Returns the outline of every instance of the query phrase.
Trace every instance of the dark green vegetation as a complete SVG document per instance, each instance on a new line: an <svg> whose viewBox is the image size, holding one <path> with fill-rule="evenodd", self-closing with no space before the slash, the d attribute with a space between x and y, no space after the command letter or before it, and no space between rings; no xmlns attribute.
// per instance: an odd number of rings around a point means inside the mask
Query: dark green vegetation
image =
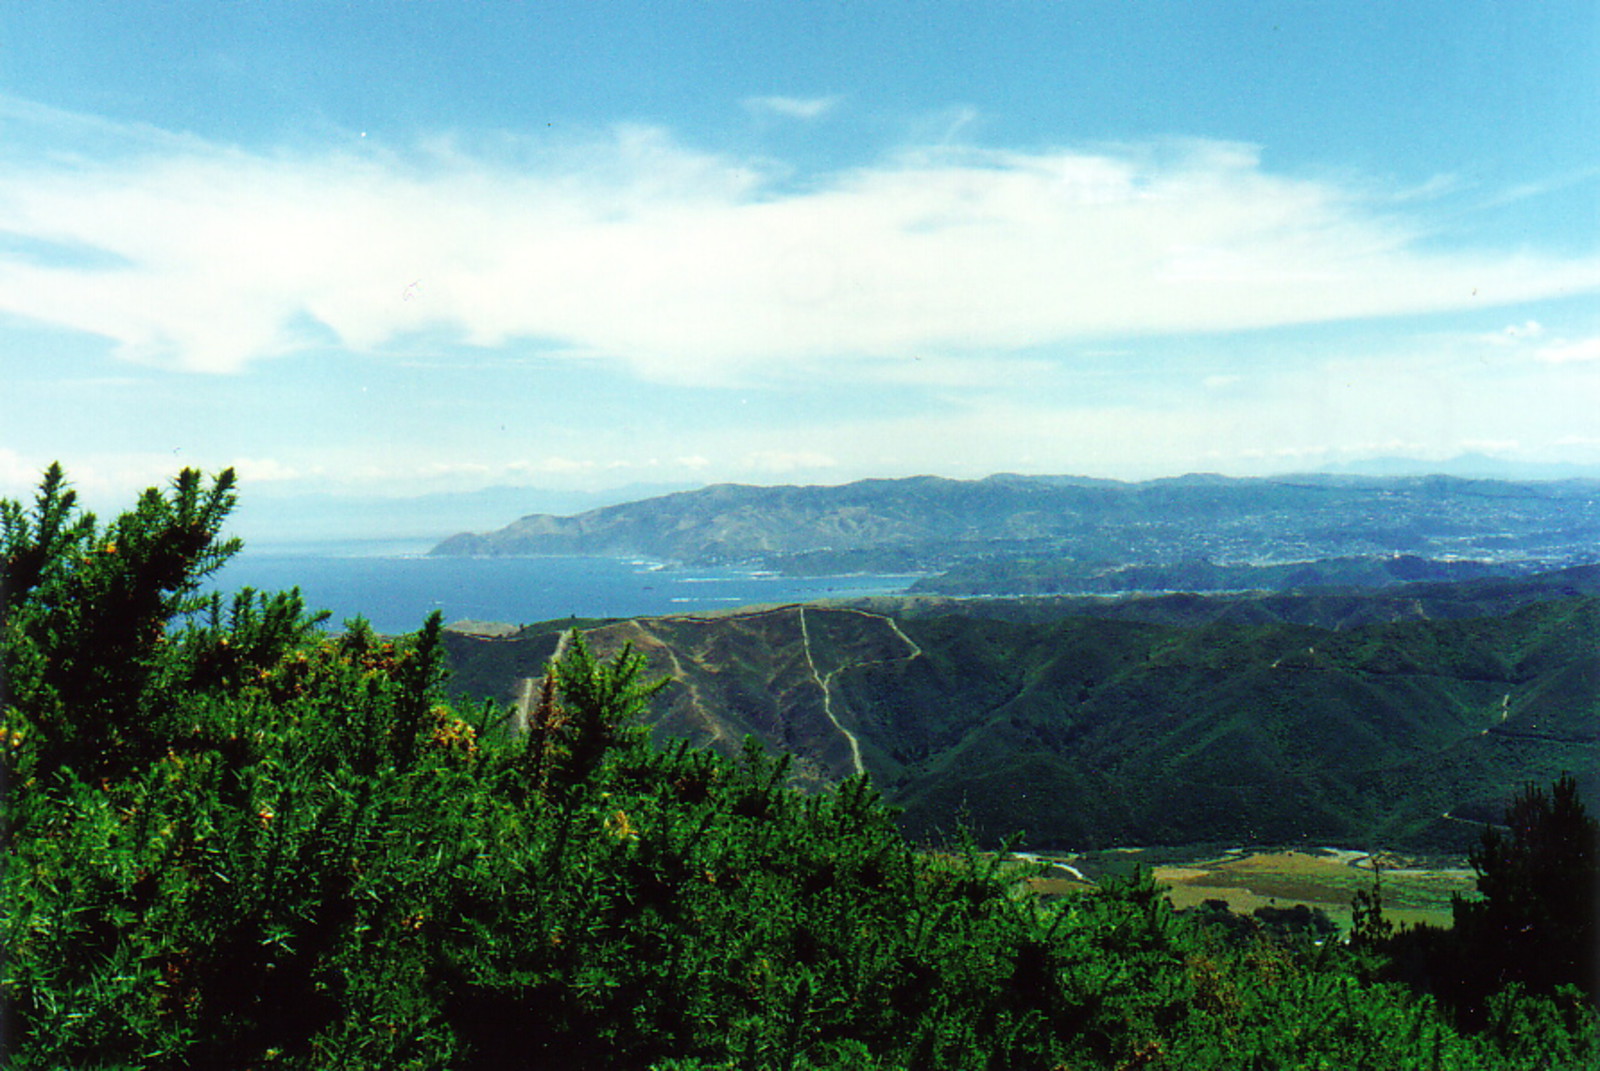
<svg viewBox="0 0 1600 1071"><path fill-rule="evenodd" d="M1068 617L1092 617L1184 627L1211 624L1255 625L1290 624L1337 630L1372 624L1501 616L1538 602L1600 595L1600 565L1581 565L1517 576L1500 576L1457 582L1409 582L1381 588L1306 587L1280 591L1254 591L1204 595L1186 591L1119 596L1050 596L964 598L930 595L880 596L854 601L857 607L903 618L957 615L1023 622L1049 622Z"/></svg>
<svg viewBox="0 0 1600 1071"><path fill-rule="evenodd" d="M574 517L527 516L494 533L456 535L434 549L438 554L580 554L640 556L681 563L751 561L794 573L970 569L967 579L946 581L949 594L1105 589L1102 582L1131 587L1279 586L1296 581L1247 566L1338 559L1366 559L1328 564L1321 584L1461 579L1484 567L1455 562L1468 558L1503 571L1593 562L1600 525L1600 481L1522 483L1437 477L1397 479L1310 476L1252 479L1193 476L1134 484L1074 478L1000 475L977 481L920 478L861 481L837 487L760 487L722 485L594 510ZM1130 566L1143 567L1148 574L1096 579ZM1398 564L1370 560L1412 555Z"/></svg>
<svg viewBox="0 0 1600 1071"><path fill-rule="evenodd" d="M1573 778L1563 776L1548 793L1528 785L1505 812L1504 826L1487 828L1471 856L1482 897L1453 901L1453 928L1446 930L1423 926L1393 934L1377 912L1378 891L1357 900L1356 936L1382 950L1388 960L1382 973L1431 990L1456 1010L1459 1021L1481 1028L1494 1013L1494 994L1511 985L1542 994L1585 988L1593 1001L1600 985L1600 827L1584 810Z"/></svg>
<svg viewBox="0 0 1600 1071"><path fill-rule="evenodd" d="M1334 610L1347 620L1383 615L1354 596L1298 603L1276 595L1252 612L1247 601L1182 598L1102 604L1102 616L1014 622L975 616L995 608L985 601L939 617L817 605L705 616L645 619L590 627L589 643L600 652L632 644L655 672L675 680L653 703L650 716L661 737L686 737L734 754L747 734L796 755L795 780L812 786L834 784L855 771L855 752L916 839L940 841L965 822L987 844L1020 830L1028 847L1079 849L1132 844L1301 843L1463 851L1525 781L1549 782L1565 770L1583 770L1586 796L1600 789L1592 759L1600 736L1600 598L1572 593L1592 586L1592 569L1566 576L1409 590L1405 601L1442 615L1511 607L1499 616L1400 620L1339 629L1287 623L1237 624L1229 619ZM499 640L445 636L462 692L513 699L556 647L552 625ZM915 603L880 599L869 604L899 610Z"/></svg>
<svg viewBox="0 0 1600 1071"><path fill-rule="evenodd" d="M1001 595L1112 594L1131 592L1289 591L1313 588L1363 588L1432 582L1443 583L1495 576L1504 570L1480 561L1433 561L1408 554L1377 558L1336 558L1265 565L1219 564L1203 559L1156 565L1124 565L1108 562L1085 562L1069 558L996 557L960 563L940 576L920 579L911 586L910 592L964 596Z"/></svg>
<svg viewBox="0 0 1600 1071"><path fill-rule="evenodd" d="M914 852L863 778L808 797L786 787L786 762L748 745L736 759L678 744L654 750L630 723L651 697L635 653L600 660L573 642L520 711L527 731L509 735L503 706L446 702L439 619L403 640L381 639L359 623L327 636L293 593L201 599L196 584L232 550L218 535L233 498L231 472L209 484L190 471L106 527L81 514L53 469L32 509L0 504L5 873L0 886L0 1055L8 1068L110 1067L1129 1068L1514 1068L1590 1066L1600 1049L1592 1007L1559 979L1527 978L1490 996L1480 1025L1385 974L1381 915L1365 913L1362 946L1313 945L1280 919L1256 934L1176 916L1147 878L1133 878L1050 903L1023 893L1013 867L967 848L936 855ZM1484 918L1521 923L1546 895L1514 883L1485 902ZM1534 861L1520 838L1484 857Z"/></svg>

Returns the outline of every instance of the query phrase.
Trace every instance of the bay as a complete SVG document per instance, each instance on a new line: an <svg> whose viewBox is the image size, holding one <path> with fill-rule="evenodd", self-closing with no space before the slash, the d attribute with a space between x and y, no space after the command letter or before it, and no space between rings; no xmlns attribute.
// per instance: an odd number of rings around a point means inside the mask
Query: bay
<svg viewBox="0 0 1600 1071"><path fill-rule="evenodd" d="M903 592L916 577L903 575L857 575L833 577L786 577L738 567L678 569L643 561L590 557L516 557L494 558L430 557L422 549L397 544L352 543L241 552L211 579L208 588L228 593L247 586L263 592L299 587L310 609L331 611L331 627L361 615L381 634L414 631L433 610L441 610L446 623L469 620L522 624L568 617L622 617L651 616Z"/></svg>

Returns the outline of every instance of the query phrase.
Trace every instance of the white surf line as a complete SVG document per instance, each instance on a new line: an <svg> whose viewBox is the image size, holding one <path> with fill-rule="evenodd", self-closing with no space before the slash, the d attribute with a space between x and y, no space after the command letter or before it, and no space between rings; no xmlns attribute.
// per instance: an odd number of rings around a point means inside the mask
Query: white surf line
<svg viewBox="0 0 1600 1071"><path fill-rule="evenodd" d="M822 692L825 715L844 736L850 745L855 773L859 776L865 773L858 740L854 733L844 727L834 713L831 704L831 693L828 683L818 672L813 658L806 619L804 605L797 607L804 650L807 662L813 676Z"/></svg>

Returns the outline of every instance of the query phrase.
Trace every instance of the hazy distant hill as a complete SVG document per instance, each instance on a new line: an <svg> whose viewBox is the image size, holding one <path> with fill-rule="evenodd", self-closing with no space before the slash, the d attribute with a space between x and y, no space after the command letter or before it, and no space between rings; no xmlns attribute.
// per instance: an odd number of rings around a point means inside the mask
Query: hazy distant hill
<svg viewBox="0 0 1600 1071"><path fill-rule="evenodd" d="M652 715L658 732L734 749L748 733L796 755L800 780L829 784L861 768L901 807L908 830L932 837L967 822L986 840L1025 829L1029 844L1080 847L1125 843L1301 840L1461 847L1477 834L1468 820L1492 816L1516 787L1573 770L1596 790L1595 749L1600 738L1600 597L1563 597L1571 587L1593 587L1597 578L1584 571L1561 580L1463 586L1459 606L1499 604L1500 615L1451 620L1409 619L1332 630L1281 621L1251 625L1197 616L1183 623L1074 617L1050 621L1009 621L966 614L927 616L823 605L588 624L589 643L602 653L630 643L676 683L660 696ZM450 636L458 688L512 699L554 650L559 629L554 624L498 639ZM1442 608L1452 600L1443 588L1425 597Z"/></svg>
<svg viewBox="0 0 1600 1071"><path fill-rule="evenodd" d="M1027 554L1115 565L1209 562L1255 564L1406 554L1421 558L1560 563L1591 559L1600 536L1600 480L1529 483L1437 477L1384 479L1348 476L1315 476L1251 479L1193 476L1131 484L1078 478L1001 475L973 482L926 477L810 487L722 485L598 509L568 517L534 514L488 534L457 534L434 548L437 555L577 554L635 556L682 563L753 561L794 571L906 568L941 569L960 561Z"/></svg>

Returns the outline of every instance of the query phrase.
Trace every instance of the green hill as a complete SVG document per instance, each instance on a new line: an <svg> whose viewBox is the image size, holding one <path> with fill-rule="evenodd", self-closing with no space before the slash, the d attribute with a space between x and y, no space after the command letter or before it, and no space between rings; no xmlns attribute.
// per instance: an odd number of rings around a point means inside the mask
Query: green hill
<svg viewBox="0 0 1600 1071"><path fill-rule="evenodd" d="M910 593L900 596L878 596L851 601L860 608L899 617L972 616L1027 622L1044 622L1082 616L1190 627L1214 623L1243 625L1300 624L1332 629L1411 620L1445 620L1502 615L1538 602L1600 594L1600 565L1583 565L1520 576L1495 576L1461 582L1411 582L1384 587L1310 587L1286 591L1255 591L1199 594L1192 591L1114 596L1032 595L979 598Z"/></svg>
<svg viewBox="0 0 1600 1071"><path fill-rule="evenodd" d="M1600 598L1537 601L1502 616L1389 622L1337 630L1292 623L1190 625L1079 617L1047 622L1017 622L963 615L899 617L858 608L813 606L606 623L586 630L590 644L605 653L629 644L647 657L650 672L673 678L649 715L659 737L681 736L731 752L747 734L796 755L796 781L816 787L835 783L862 767L899 807L906 831L936 841L969 824L985 842L1022 830L1030 846L1081 848L1130 843L1310 841L1459 848L1476 834L1469 820L1490 815L1525 781L1553 778L1564 769L1589 771L1600 728L1600 687L1593 637L1600 633ZM506 640L449 636L451 655L469 674L458 686L513 698L554 649L553 625Z"/></svg>

